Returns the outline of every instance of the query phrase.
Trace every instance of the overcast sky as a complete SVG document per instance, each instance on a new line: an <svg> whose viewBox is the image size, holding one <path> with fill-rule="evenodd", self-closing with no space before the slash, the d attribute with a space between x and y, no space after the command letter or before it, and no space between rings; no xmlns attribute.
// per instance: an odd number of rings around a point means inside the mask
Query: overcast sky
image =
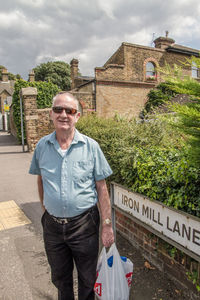
<svg viewBox="0 0 200 300"><path fill-rule="evenodd" d="M138 44L149 46L154 46L152 40L160 36L165 36L165 31L169 30L169 37L175 39L176 43L197 49L200 49L200 0L194 0L78 0L0 0L0 65L4 65L10 73L19 74L27 81L29 70L44 62L60 60L70 63L71 59L75 58L79 59L79 68L82 75L94 76L94 67L101 67L123 42Z"/></svg>

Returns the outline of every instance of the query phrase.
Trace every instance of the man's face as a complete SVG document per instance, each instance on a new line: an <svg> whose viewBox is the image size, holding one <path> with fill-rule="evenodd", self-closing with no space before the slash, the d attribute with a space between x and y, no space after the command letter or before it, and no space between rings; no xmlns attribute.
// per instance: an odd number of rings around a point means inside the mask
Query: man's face
<svg viewBox="0 0 200 300"><path fill-rule="evenodd" d="M65 112L63 109L61 113L57 113L52 110L51 113L51 117L53 121L55 129L58 130L67 130L74 129L77 122L80 116L80 113L78 112L75 114L70 114ZM53 107L61 107L69 109L76 109L77 111L77 103L74 99L69 96L66 95L66 94L62 94L58 96L57 97L54 103Z"/></svg>

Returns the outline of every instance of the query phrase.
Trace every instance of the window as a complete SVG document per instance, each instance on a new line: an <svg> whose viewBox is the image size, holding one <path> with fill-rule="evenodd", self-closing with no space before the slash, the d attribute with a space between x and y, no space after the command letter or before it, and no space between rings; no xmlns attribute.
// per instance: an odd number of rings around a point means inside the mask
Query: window
<svg viewBox="0 0 200 300"><path fill-rule="evenodd" d="M146 79L149 80L154 80L156 79L156 75L155 66L152 62L148 62L146 65Z"/></svg>
<svg viewBox="0 0 200 300"><path fill-rule="evenodd" d="M193 60L192 65L192 78L198 78L199 76L198 77L199 73L198 75L199 71L197 67L197 65Z"/></svg>

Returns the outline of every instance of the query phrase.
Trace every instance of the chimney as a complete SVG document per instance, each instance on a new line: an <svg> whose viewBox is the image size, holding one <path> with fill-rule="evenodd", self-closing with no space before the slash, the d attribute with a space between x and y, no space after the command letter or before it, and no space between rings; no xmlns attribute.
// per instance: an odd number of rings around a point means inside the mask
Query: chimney
<svg viewBox="0 0 200 300"><path fill-rule="evenodd" d="M154 40L155 48L165 49L169 47L171 45L175 43L175 40L171 39L172 38L168 38L168 36L169 32L167 30L166 32L166 36L164 37L160 37Z"/></svg>
<svg viewBox="0 0 200 300"><path fill-rule="evenodd" d="M35 75L34 70L31 70L29 73L29 77L28 81L30 82L34 82L35 80Z"/></svg>
<svg viewBox="0 0 200 300"><path fill-rule="evenodd" d="M9 81L8 76L8 71L5 67L2 71L2 81L5 82Z"/></svg>
<svg viewBox="0 0 200 300"><path fill-rule="evenodd" d="M71 71L71 89L74 89L75 87L75 78L78 77L78 65L79 61L76 59L72 59L71 63L70 61Z"/></svg>

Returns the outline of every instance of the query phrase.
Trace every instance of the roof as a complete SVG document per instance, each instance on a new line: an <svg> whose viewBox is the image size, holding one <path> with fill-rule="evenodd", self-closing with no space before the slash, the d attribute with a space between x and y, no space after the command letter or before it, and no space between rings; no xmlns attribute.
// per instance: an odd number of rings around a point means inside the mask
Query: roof
<svg viewBox="0 0 200 300"><path fill-rule="evenodd" d="M200 55L200 50L191 48L189 47L184 46L176 44L174 44L170 45L170 46L166 48L166 51L170 52L174 52L179 53L191 55L198 56Z"/></svg>
<svg viewBox="0 0 200 300"><path fill-rule="evenodd" d="M78 76L77 78L84 80L90 81L94 79L94 77L86 76Z"/></svg>
<svg viewBox="0 0 200 300"><path fill-rule="evenodd" d="M9 95L13 95L14 89L14 81L9 81L5 82L1 81L0 84L0 94L4 91L6 91Z"/></svg>

